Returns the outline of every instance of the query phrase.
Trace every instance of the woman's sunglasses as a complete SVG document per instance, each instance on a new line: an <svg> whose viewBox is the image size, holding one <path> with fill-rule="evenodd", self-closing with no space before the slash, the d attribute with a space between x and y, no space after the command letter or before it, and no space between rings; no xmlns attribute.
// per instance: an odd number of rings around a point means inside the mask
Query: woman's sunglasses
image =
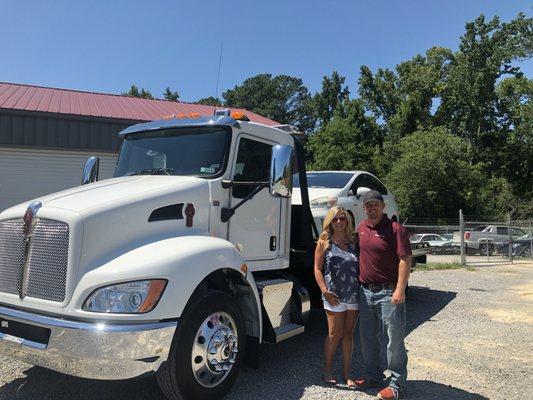
<svg viewBox="0 0 533 400"><path fill-rule="evenodd" d="M343 222L346 221L346 217L334 217L332 221L333 221L333 223Z"/></svg>

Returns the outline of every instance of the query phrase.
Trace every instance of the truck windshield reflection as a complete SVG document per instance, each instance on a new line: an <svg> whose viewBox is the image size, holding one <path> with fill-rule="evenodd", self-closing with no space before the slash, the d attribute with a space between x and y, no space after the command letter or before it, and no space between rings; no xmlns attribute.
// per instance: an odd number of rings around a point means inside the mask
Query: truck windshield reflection
<svg viewBox="0 0 533 400"><path fill-rule="evenodd" d="M201 128L189 128L167 129L140 133L126 136L123 144L114 176L116 177L132 175L167 175L192 176L208 178L220 175L224 172L230 140L231 129L224 127L203 127Z"/></svg>

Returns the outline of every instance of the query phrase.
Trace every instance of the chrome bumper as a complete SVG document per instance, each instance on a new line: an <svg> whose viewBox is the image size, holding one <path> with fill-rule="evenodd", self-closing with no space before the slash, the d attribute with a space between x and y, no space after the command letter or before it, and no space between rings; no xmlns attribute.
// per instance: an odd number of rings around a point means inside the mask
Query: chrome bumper
<svg viewBox="0 0 533 400"><path fill-rule="evenodd" d="M47 344L38 342L0 332L0 354L31 364L40 366L71 375L85 378L111 380L134 378L156 372L162 363L167 360L174 333L177 326L177 321L157 323L133 324L125 325L81 322L43 316L0 306L0 319L6 329L11 321L51 330Z"/></svg>

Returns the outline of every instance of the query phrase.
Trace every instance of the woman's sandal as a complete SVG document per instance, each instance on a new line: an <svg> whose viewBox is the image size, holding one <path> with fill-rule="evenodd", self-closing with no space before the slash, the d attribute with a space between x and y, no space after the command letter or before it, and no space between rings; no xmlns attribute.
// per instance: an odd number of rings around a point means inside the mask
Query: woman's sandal
<svg viewBox="0 0 533 400"><path fill-rule="evenodd" d="M335 385L338 383L336 378L330 373L323 372L323 379L324 383L331 385Z"/></svg>
<svg viewBox="0 0 533 400"><path fill-rule="evenodd" d="M357 387L357 386L356 382L354 378L346 378L346 384L348 388L352 389L356 389Z"/></svg>

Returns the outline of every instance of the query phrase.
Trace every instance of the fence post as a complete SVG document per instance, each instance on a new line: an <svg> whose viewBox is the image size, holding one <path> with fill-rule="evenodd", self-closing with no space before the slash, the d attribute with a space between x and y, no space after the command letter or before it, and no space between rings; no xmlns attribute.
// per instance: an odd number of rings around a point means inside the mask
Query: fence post
<svg viewBox="0 0 533 400"><path fill-rule="evenodd" d="M461 263L464 268L466 266L465 253L464 231L464 219L462 209L460 209L459 212L460 233L460 241L461 259Z"/></svg>
<svg viewBox="0 0 533 400"><path fill-rule="evenodd" d="M511 263L512 264L513 263L512 248L512 243L511 224L511 214L509 213L507 214L508 230L508 237L509 235L508 242L508 256Z"/></svg>
<svg viewBox="0 0 533 400"><path fill-rule="evenodd" d="M529 221L529 226L530 244L530 258L533 259L533 238L532 233L533 235L532 226L532 220L530 216Z"/></svg>

